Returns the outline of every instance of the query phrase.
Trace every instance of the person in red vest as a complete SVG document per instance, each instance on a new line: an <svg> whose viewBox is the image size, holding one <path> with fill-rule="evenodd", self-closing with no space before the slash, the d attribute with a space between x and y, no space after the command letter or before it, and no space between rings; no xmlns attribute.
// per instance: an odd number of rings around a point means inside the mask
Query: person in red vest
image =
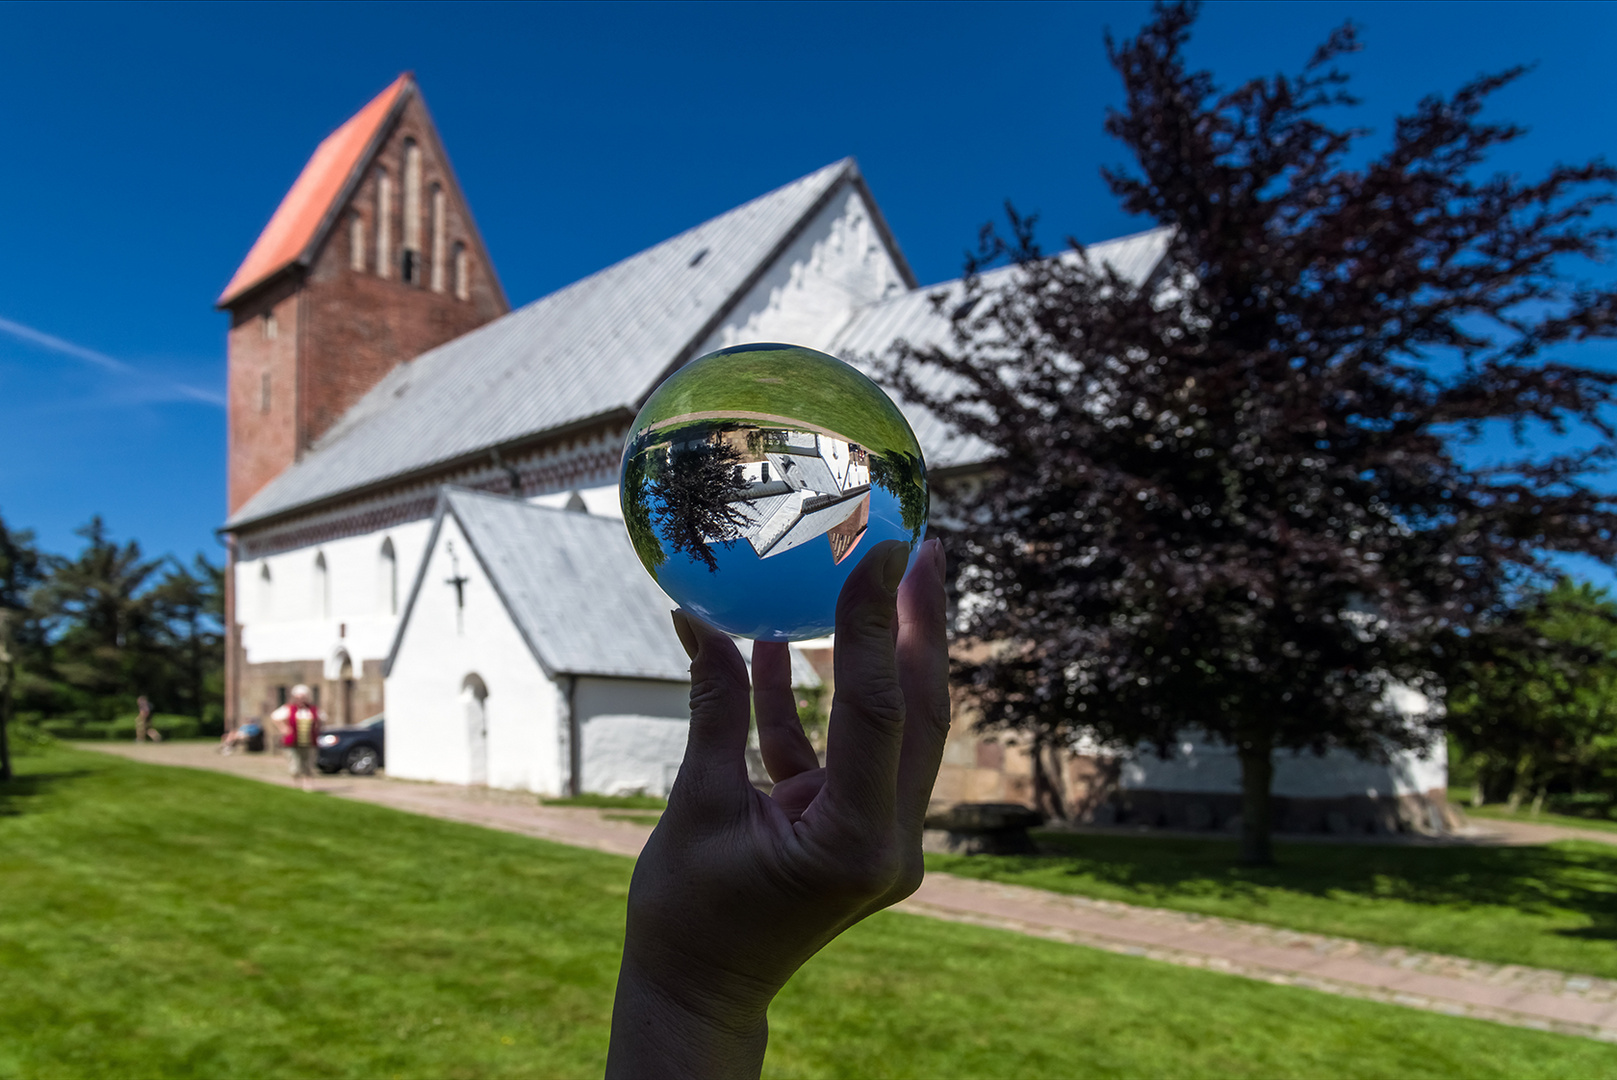
<svg viewBox="0 0 1617 1080"><path fill-rule="evenodd" d="M288 703L275 710L272 716L283 728L282 744L287 748L290 774L301 781L304 790L310 790L317 754L317 740L320 734L321 718L318 708L310 702L311 693L308 686L300 684L292 688Z"/></svg>

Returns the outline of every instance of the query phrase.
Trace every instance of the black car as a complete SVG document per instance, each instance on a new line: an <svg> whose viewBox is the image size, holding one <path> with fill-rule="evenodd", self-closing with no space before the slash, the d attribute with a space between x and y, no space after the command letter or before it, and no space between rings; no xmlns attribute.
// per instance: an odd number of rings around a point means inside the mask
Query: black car
<svg viewBox="0 0 1617 1080"><path fill-rule="evenodd" d="M357 726L333 728L323 732L317 740L318 768L324 773L336 773L345 769L353 775L372 775L384 764L385 735L383 716L377 716Z"/></svg>

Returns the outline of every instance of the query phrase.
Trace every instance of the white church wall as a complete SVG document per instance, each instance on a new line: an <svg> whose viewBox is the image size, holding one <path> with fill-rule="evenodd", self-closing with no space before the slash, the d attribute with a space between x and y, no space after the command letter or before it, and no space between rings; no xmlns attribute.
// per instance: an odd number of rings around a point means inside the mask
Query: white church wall
<svg viewBox="0 0 1617 1080"><path fill-rule="evenodd" d="M728 319L696 352L696 356L731 345L755 341L780 341L825 350L858 307L905 291L904 282L879 234L868 206L855 188L846 187L833 197L736 307Z"/></svg>
<svg viewBox="0 0 1617 1080"><path fill-rule="evenodd" d="M1424 758L1411 751L1396 751L1386 765L1367 761L1345 751L1333 750L1321 757L1309 752L1276 752L1272 792L1277 796L1315 798L1362 796L1416 795L1447 788L1446 745L1438 739ZM1119 782L1123 789L1236 794L1240 792L1240 766L1234 748L1188 737L1176 746L1172 758L1161 760L1146 748L1122 765Z"/></svg>
<svg viewBox="0 0 1617 1080"><path fill-rule="evenodd" d="M685 752L689 723L689 684L646 680L580 677L574 692L574 707L578 712L582 746L582 789L591 793L618 794L639 791L665 797Z"/></svg>
<svg viewBox="0 0 1617 1080"><path fill-rule="evenodd" d="M428 556L427 575L386 682L389 774L405 778L464 784L478 780L464 690L468 675L477 675L488 690L483 706L486 722L486 781L490 786L559 795L565 784L558 747L557 688L545 675L510 618L453 517L446 517L438 542ZM457 614L454 588L447 583L458 570L464 583L464 608Z"/></svg>
<svg viewBox="0 0 1617 1080"><path fill-rule="evenodd" d="M607 485L549 493L529 498L530 503L554 509L565 509L575 494L581 498L586 512L590 515L622 520L622 512L618 484Z"/></svg>
<svg viewBox="0 0 1617 1080"><path fill-rule="evenodd" d="M242 641L248 663L324 659L341 645L357 666L364 661L385 659L397 626L382 554L384 542L392 542L399 607L405 602L430 531L431 521L421 520L236 563L237 620L242 626ZM325 560L325 590L320 589L316 559Z"/></svg>

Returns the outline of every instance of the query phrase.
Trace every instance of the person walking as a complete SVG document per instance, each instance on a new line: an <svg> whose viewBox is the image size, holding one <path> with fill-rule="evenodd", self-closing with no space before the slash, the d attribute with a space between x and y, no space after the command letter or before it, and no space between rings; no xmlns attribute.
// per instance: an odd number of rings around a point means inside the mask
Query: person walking
<svg viewBox="0 0 1617 1080"><path fill-rule="evenodd" d="M321 724L319 709L310 702L311 692L308 686L300 684L292 688L289 702L276 710L271 717L283 726L282 744L287 748L290 774L301 783L303 790L311 790Z"/></svg>
<svg viewBox="0 0 1617 1080"><path fill-rule="evenodd" d="M141 694L137 699L137 714L135 728L135 741L138 745L149 739L154 742L162 741L162 733L149 723L153 710L147 697Z"/></svg>

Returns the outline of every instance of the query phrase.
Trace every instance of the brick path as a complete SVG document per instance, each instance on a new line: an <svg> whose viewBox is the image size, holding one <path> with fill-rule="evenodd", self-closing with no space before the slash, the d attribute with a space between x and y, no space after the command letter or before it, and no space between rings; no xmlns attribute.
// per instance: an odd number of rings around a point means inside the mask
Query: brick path
<svg viewBox="0 0 1617 1080"><path fill-rule="evenodd" d="M1005 929L1039 937L1281 984L1617 1042L1617 980L1511 965L1498 965L1225 919L1078 897L934 873L897 910L946 920ZM649 827L608 811L540 805L530 794L388 779L390 778L317 777L313 788L326 794L633 857L651 833ZM80 743L76 745L150 763L208 769L294 787L281 758L268 755L219 756L209 745L194 743L148 745ZM1467 842L1540 843L1569 834L1613 842L1614 836L1593 831L1479 821L1481 828Z"/></svg>

